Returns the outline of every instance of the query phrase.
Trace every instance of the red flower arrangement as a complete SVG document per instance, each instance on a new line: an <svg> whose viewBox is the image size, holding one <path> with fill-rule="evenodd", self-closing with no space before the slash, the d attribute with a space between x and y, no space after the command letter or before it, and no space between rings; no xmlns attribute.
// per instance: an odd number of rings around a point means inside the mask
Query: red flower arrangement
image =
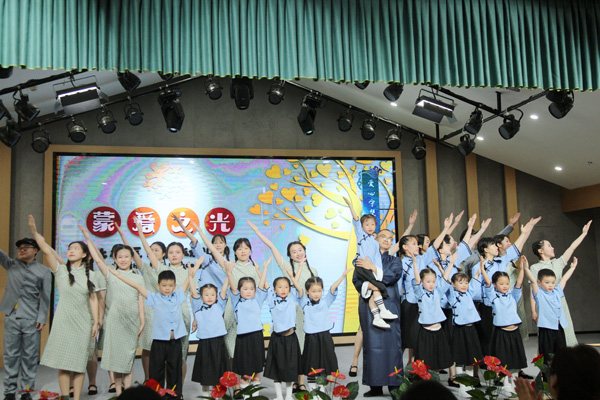
<svg viewBox="0 0 600 400"><path fill-rule="evenodd" d="M399 375L403 370L399 370L395 366L395 371L389 374L389 376L397 375L401 383L398 388L392 391L392 395L394 399L399 399L402 393L408 389L413 384L422 380L430 380L439 381L439 375L437 372L430 370L431 367L426 364L423 360L416 360L406 366L404 375Z"/></svg>
<svg viewBox="0 0 600 400"><path fill-rule="evenodd" d="M215 385L211 391L211 397L215 399L219 399L223 397L226 393L227 392L227 388L225 386L219 385Z"/></svg>
<svg viewBox="0 0 600 400"><path fill-rule="evenodd" d="M39 400L54 400L59 398L60 396L60 394L55 392L51 392L47 390L43 390L45 391L40 391L40 395Z"/></svg>
<svg viewBox="0 0 600 400"><path fill-rule="evenodd" d="M389 377L396 375L397 375L401 372L402 372L403 369L398 370L396 366L395 368L395 372L390 373L388 376L391 376Z"/></svg>
<svg viewBox="0 0 600 400"><path fill-rule="evenodd" d="M200 396L199 398L232 400L234 398L233 393L233 388L239 383L239 379L237 375L230 371L226 371L220 379L218 384L213 387L210 393L210 397L204 397ZM258 381L258 378L255 379L254 374L251 376L244 375L243 378L247 379L251 383L246 387L235 394L244 397L251 397L260 400L268 400L265 396L252 395L264 388L252 383Z"/></svg>
<svg viewBox="0 0 600 400"><path fill-rule="evenodd" d="M227 371L224 374L220 379L219 381L221 385L227 388L235 386L238 382L238 379L235 373Z"/></svg>
<svg viewBox="0 0 600 400"><path fill-rule="evenodd" d="M346 400L352 400L356 399L358 395L359 387L357 382L351 382L346 385L340 384L337 380L345 380L346 376L338 371L332 372L327 375L323 374L324 370L323 368L317 369L312 368L312 371L307 374L310 376L316 376L316 383L319 388L311 391L312 392L300 392L295 395L296 399L301 400L309 400L315 398L330 398L330 396ZM321 389L325 390L326 392L321 391Z"/></svg>
<svg viewBox="0 0 600 400"><path fill-rule="evenodd" d="M340 386L336 386L333 390L332 393L334 397L339 397L343 399L345 399L349 397L350 396L350 392L348 388L347 387L343 385L338 385Z"/></svg>
<svg viewBox="0 0 600 400"><path fill-rule="evenodd" d="M431 380L432 376L430 372L429 373L430 366L426 365L422 360L416 360L411 363L412 368L409 372L418 376L423 380Z"/></svg>
<svg viewBox="0 0 600 400"><path fill-rule="evenodd" d="M175 386L171 389L166 388L162 388L160 384L155 380L151 379L147 381L144 385L154 390L163 398L169 399L172 398L178 398L179 396L175 391L176 386Z"/></svg>

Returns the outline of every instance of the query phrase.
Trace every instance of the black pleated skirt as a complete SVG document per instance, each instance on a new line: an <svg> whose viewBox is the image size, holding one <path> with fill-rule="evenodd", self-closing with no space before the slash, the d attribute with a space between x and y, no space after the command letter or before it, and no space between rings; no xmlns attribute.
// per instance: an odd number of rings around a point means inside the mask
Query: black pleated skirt
<svg viewBox="0 0 600 400"><path fill-rule="evenodd" d="M247 334L237 335L236 339L233 364L233 372L241 376L246 375L251 376L255 373L260 373L263 371L265 360L263 331L256 331Z"/></svg>
<svg viewBox="0 0 600 400"><path fill-rule="evenodd" d="M413 304L405 300L401 304L401 317L400 315L402 347L405 348L410 348L414 349L416 346L420 325L418 321L419 312L417 303Z"/></svg>
<svg viewBox="0 0 600 400"><path fill-rule="evenodd" d="M492 307L487 306L482 303L477 303L477 307L480 315L481 320L475 324L476 327L482 351L483 351L484 355L488 355L497 356L491 352L491 344L493 333L495 329L493 322L493 311Z"/></svg>
<svg viewBox="0 0 600 400"><path fill-rule="evenodd" d="M331 335L329 331L312 334L305 334L305 341L302 356L302 373L306 374L310 373L313 369L324 369L323 373L329 374L338 370L337 358L335 352L335 347Z"/></svg>
<svg viewBox="0 0 600 400"><path fill-rule="evenodd" d="M538 338L539 354L544 354L544 362L549 365L550 359L550 354L556 354L556 351L561 348L567 346L566 341L565 334L563 329L559 324L559 330L555 330L544 328L538 328Z"/></svg>
<svg viewBox="0 0 600 400"><path fill-rule="evenodd" d="M491 353L501 361L501 365L506 365L508 370L519 370L528 366L523 343L519 329L508 331L497 327L493 332L491 344Z"/></svg>
<svg viewBox="0 0 600 400"><path fill-rule="evenodd" d="M283 336L276 333L272 334L267 351L267 355L264 375L268 378L281 382L295 382L301 370L301 353L298 338L294 331L291 335Z"/></svg>
<svg viewBox="0 0 600 400"><path fill-rule="evenodd" d="M218 384L220 379L225 372L229 370L229 356L225 345L224 336L214 338L199 340L192 373L192 381L200 383L206 386L213 386Z"/></svg>
<svg viewBox="0 0 600 400"><path fill-rule="evenodd" d="M444 369L450 367L453 363L449 343L443 329L440 329L436 331L431 331L420 326L418 335L417 344L415 348L415 359L419 359L434 370Z"/></svg>
<svg viewBox="0 0 600 400"><path fill-rule="evenodd" d="M484 359L476 329L474 325L453 325L453 335L451 341L451 348L453 361L458 365L470 365L474 363L476 358L478 360Z"/></svg>
<svg viewBox="0 0 600 400"><path fill-rule="evenodd" d="M449 343L452 343L453 328L454 328L452 320L453 318L453 312L451 308L447 309L443 308L443 312L446 317L446 320L441 323L444 330L447 338L449 341Z"/></svg>

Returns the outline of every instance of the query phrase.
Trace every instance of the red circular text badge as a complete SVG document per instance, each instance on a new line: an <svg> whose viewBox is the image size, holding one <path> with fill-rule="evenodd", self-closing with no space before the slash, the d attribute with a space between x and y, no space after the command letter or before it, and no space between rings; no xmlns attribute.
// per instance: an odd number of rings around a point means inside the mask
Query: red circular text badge
<svg viewBox="0 0 600 400"><path fill-rule="evenodd" d="M235 226L235 218L232 212L227 209L223 208L214 208L207 213L204 220L204 224L207 230L211 235L215 235L220 234L226 236L232 232Z"/></svg>
<svg viewBox="0 0 600 400"><path fill-rule="evenodd" d="M187 237L184 231L176 220L171 216L176 215L181 221L184 227L193 234L195 234L196 230L192 223L192 222L199 226L199 218L195 212L191 209L182 207L174 210L170 213L166 224L170 232L174 235L180 237Z"/></svg>
<svg viewBox="0 0 600 400"><path fill-rule="evenodd" d="M102 206L104 207L98 207L94 209L88 214L86 222L87 228L93 235L104 238L111 236L117 232L116 225L121 225L121 218L118 212L112 208Z"/></svg>
<svg viewBox="0 0 600 400"><path fill-rule="evenodd" d="M157 212L151 208L147 207L138 207L131 212L128 217L127 221L127 225L129 229L134 235L139 236L137 228L134 219L137 219L141 223L142 231L146 237L151 236L157 233L160 227L160 218Z"/></svg>

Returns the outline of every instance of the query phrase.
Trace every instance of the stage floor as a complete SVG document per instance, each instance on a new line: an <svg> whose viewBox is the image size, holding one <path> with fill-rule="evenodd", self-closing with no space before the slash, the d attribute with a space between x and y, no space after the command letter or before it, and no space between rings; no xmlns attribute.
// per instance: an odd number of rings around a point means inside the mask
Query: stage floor
<svg viewBox="0 0 600 400"><path fill-rule="evenodd" d="M84 393L81 398L85 400L101 400L110 399L114 394L108 393L109 386L110 382L106 371L99 369L97 377L99 394L91 396L87 395L88 380L86 375L84 386ZM43 366L39 366L36 384L38 389L45 389L58 392L57 371ZM184 399L193 399L200 395L201 388L199 384L190 380L194 360L194 356L190 355L187 361L188 368L187 375L184 386ZM353 356L353 346L338 346L336 352L341 372L347 375ZM536 352L537 342L537 337L531 337L526 343L525 348L528 360L531 360ZM600 343L600 333L595 333L591 334L577 334L580 343ZM358 377L354 378L347 378L345 382L358 380L361 385L359 398L364 398L360 395L369 390L369 386L362 386L362 354L359 363ZM272 381L263 377L262 384L267 388L260 393L270 398L275 398L275 393ZM143 382L143 373L139 358L135 360L134 373L134 381ZM530 367L524 371L533 376L538 370L534 367ZM448 375L440 375L442 383L446 384ZM4 380L4 371L0 371L0 377ZM4 385L0 384L2 392L0 394L4 394ZM387 388L384 388L385 397L387 397ZM456 393L457 389L451 388Z"/></svg>

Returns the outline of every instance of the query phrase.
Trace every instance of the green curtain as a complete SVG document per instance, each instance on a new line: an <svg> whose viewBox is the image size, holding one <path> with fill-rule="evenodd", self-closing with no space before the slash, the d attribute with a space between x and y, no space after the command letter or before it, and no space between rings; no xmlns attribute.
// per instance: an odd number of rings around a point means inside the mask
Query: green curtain
<svg viewBox="0 0 600 400"><path fill-rule="evenodd" d="M598 89L600 80L600 4L595 1L551 0L121 0L0 0L0 65L24 65L29 68L86 68L175 72L291 79L301 77L342 81L430 82L442 85L545 88Z"/></svg>

